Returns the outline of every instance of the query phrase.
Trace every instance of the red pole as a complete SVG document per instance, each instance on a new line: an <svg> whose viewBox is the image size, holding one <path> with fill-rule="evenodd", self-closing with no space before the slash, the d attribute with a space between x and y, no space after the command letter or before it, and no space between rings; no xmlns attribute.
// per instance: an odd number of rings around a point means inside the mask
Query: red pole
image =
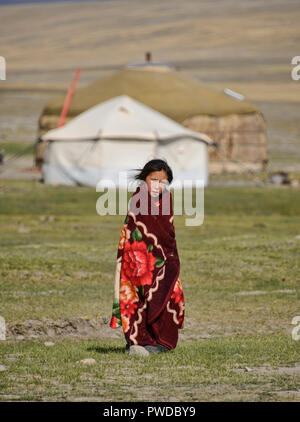
<svg viewBox="0 0 300 422"><path fill-rule="evenodd" d="M66 118L71 101L75 87L79 78L80 73L81 69L77 69L74 79L69 89L65 99L64 104L61 115L60 116L59 127L63 126L65 123Z"/></svg>

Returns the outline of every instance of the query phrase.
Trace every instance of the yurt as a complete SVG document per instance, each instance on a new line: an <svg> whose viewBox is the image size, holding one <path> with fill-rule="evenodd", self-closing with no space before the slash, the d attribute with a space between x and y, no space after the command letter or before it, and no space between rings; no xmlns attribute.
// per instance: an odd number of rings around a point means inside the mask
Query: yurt
<svg viewBox="0 0 300 422"><path fill-rule="evenodd" d="M147 161L153 158L165 158L173 171L174 182L188 180L195 186L195 181L201 180L202 185L206 186L208 182L208 156L207 145L213 145L213 141L206 135L191 131L167 117L127 96L119 96L95 106L77 116L64 126L49 131L40 138L47 145L42 170L43 179L45 183L70 185L78 185L97 186L99 181L107 180L118 186L128 186L128 182L132 181L135 173L130 173L130 170L142 168ZM121 172L127 176L120 179Z"/></svg>
<svg viewBox="0 0 300 422"><path fill-rule="evenodd" d="M264 117L257 107L245 101L233 97L222 91L215 90L181 74L177 71L165 65L155 66L150 63L146 66L132 66L108 75L85 87L76 89L74 93L68 113L67 122L83 112L100 103L121 95L127 95L179 123L191 130L206 134L217 144L217 148L208 147L210 173L216 173L227 171L261 170L266 167L267 159L266 153L267 149L266 142ZM38 133L39 137L51 129L58 127L59 118L66 97L62 95L49 102L44 108L40 116ZM36 150L36 162L39 166L43 161L45 144L38 143Z"/></svg>

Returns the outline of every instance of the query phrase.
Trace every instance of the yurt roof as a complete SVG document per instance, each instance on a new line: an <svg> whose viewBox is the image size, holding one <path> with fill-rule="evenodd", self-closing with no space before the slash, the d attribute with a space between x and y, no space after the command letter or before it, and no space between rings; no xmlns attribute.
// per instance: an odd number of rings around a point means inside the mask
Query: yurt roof
<svg viewBox="0 0 300 422"><path fill-rule="evenodd" d="M127 95L178 122L182 122L184 119L198 115L223 116L225 115L251 113L259 111L256 107L244 101L238 100L214 89L206 87L195 80L186 77L173 70L163 71L151 71L141 68L132 68L115 72L92 83L85 87L76 89L74 93L68 113L68 117L73 117L94 106L100 103L120 95ZM62 95L55 98L46 105L42 114L51 115L56 115L60 114L66 97Z"/></svg>
<svg viewBox="0 0 300 422"><path fill-rule="evenodd" d="M192 131L175 122L169 118L137 101L125 95L123 95L106 101L95 106L77 116L65 125L59 128L51 130L41 137L42 140L61 141L105 139L125 139L162 140L167 141L171 139L192 137L208 144L213 144L213 142L207 135Z"/></svg>

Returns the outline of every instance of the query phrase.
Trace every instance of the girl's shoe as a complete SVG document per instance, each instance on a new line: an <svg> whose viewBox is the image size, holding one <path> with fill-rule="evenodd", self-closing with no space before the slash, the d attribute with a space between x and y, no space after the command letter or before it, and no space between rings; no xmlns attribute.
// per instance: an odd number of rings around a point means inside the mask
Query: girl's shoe
<svg viewBox="0 0 300 422"><path fill-rule="evenodd" d="M161 353L161 351L159 347L157 346L150 345L146 345L144 346L143 346L150 354L155 353Z"/></svg>
<svg viewBox="0 0 300 422"><path fill-rule="evenodd" d="M158 343L158 345L157 346L161 353L162 352L166 352L170 350L171 349L169 349L165 346L162 345Z"/></svg>

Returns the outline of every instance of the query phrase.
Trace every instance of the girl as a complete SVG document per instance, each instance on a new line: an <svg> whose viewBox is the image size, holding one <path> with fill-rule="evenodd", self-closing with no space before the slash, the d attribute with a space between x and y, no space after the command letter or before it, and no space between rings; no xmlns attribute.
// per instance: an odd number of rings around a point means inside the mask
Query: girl
<svg viewBox="0 0 300 422"><path fill-rule="evenodd" d="M165 160L153 159L147 163L135 178L139 181L139 185L130 200L129 209L123 224L118 247L113 308L110 326L114 328L122 326L127 344L126 350L131 354L144 354L164 352L175 348L178 340L178 330L183 328L184 312L184 298L181 283L179 279L180 267L180 262L177 249L173 219L172 195L168 188L173 179L172 171ZM144 351L137 353L138 347Z"/></svg>

